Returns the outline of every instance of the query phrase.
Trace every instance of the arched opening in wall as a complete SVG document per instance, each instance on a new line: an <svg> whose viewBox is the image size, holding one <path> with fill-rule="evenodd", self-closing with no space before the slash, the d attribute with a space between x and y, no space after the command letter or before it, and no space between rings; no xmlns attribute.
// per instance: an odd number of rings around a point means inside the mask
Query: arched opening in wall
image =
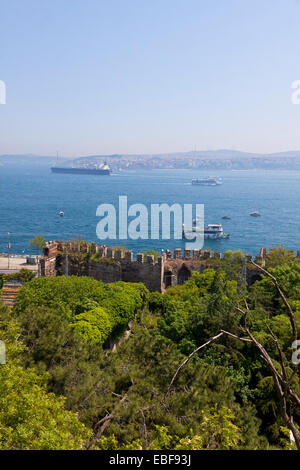
<svg viewBox="0 0 300 470"><path fill-rule="evenodd" d="M43 256L48 257L49 255L49 248L47 247L45 247L43 251Z"/></svg>
<svg viewBox="0 0 300 470"><path fill-rule="evenodd" d="M178 272L178 284L182 284L186 281L191 277L191 271L184 265L183 265Z"/></svg>
<svg viewBox="0 0 300 470"><path fill-rule="evenodd" d="M173 285L172 280L174 276L171 271L165 271L164 276L164 287L167 288Z"/></svg>

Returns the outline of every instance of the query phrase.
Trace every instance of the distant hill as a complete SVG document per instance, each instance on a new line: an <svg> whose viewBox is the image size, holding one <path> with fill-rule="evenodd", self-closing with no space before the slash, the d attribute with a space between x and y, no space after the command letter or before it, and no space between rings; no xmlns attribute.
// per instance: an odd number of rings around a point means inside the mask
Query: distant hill
<svg viewBox="0 0 300 470"><path fill-rule="evenodd" d="M284 152L268 154L265 156L273 157L290 158L300 158L300 151L288 151Z"/></svg>
<svg viewBox="0 0 300 470"><path fill-rule="evenodd" d="M225 149L220 149L218 150L191 151L183 152L162 153L156 154L128 154L96 155L82 156L75 159L74 161L85 159L102 159L117 160L122 159L134 160L138 159L145 160L158 159L189 158L205 160L208 159L233 160L238 159L261 158L300 158L300 151L290 151L268 154L252 153L235 150Z"/></svg>
<svg viewBox="0 0 300 470"><path fill-rule="evenodd" d="M80 157L74 160L74 165L79 166L84 163L98 163L107 161L113 170L124 169L201 169L205 170L224 169L291 169L300 170L300 151L292 151L269 154L258 154L226 149L218 150L194 151L159 154L125 154L103 155L95 155Z"/></svg>
<svg viewBox="0 0 300 470"><path fill-rule="evenodd" d="M78 157L75 161L83 159L114 159L114 160L122 158L133 159L143 159L147 160L155 158L183 158L188 157L204 159L210 158L215 159L215 158L219 159L253 157L258 156L261 154L256 154L233 150L220 149L222 150L193 151L152 154L123 154L101 155L94 155L84 156ZM300 151L299 154L300 157Z"/></svg>
<svg viewBox="0 0 300 470"><path fill-rule="evenodd" d="M232 169L281 169L300 170L300 151L290 151L268 154L259 154L227 149L214 150L178 152L155 154L124 154L100 155L81 156L73 160L66 158L59 158L52 156L24 155L0 155L0 166L17 165L44 165L49 167L53 165L70 166L68 165L80 166L87 163L96 164L103 163L107 161L113 170L148 169L201 169L205 170Z"/></svg>
<svg viewBox="0 0 300 470"><path fill-rule="evenodd" d="M30 154L23 155L0 155L0 165L44 165L50 166L56 163L58 157L54 156L41 156ZM59 164L63 164L70 161L70 159L64 158L59 158Z"/></svg>

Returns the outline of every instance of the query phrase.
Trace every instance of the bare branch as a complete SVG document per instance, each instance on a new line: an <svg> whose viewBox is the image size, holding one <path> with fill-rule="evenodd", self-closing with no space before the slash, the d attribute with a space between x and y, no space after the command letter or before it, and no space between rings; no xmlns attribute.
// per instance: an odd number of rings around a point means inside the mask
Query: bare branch
<svg viewBox="0 0 300 470"><path fill-rule="evenodd" d="M114 408L111 413L108 414L97 422L94 428L95 430L100 426L99 430L96 432L91 443L88 448L89 450L92 449L93 445L102 435L106 428L109 424L113 418L115 414L120 407L123 402L127 399L129 391L130 391L131 387L130 387L123 397L119 401Z"/></svg>
<svg viewBox="0 0 300 470"><path fill-rule="evenodd" d="M285 381L288 382L288 380L287 373L284 361L283 354L278 341L276 337L268 324L266 324L267 328L271 335L274 342L279 355L280 361L281 366L283 375Z"/></svg>
<svg viewBox="0 0 300 470"><path fill-rule="evenodd" d="M289 385L291 385L297 373L300 369L300 363L299 363L293 372L289 380Z"/></svg>
<svg viewBox="0 0 300 470"><path fill-rule="evenodd" d="M300 450L300 434L293 421L292 413L289 415L287 411L287 400L290 399L300 408L300 399L297 393L292 389L288 380L282 352L277 339L269 327L268 327L275 344L280 357L282 371L282 375L277 371L271 358L263 346L251 333L247 325L247 315L249 308L247 304L246 307L247 310L243 312L238 306L237 310L243 314L244 324L244 329L251 341L259 351L261 357L266 364L271 373L272 374L276 391L279 398L281 412L286 424L293 434L298 450Z"/></svg>
<svg viewBox="0 0 300 470"><path fill-rule="evenodd" d="M246 338L242 338L229 332L225 330L222 330L220 331L227 335L236 339L244 342L248 342L252 343L252 341L250 339Z"/></svg>
<svg viewBox="0 0 300 470"><path fill-rule="evenodd" d="M164 402L168 395L174 382L180 371L189 361L196 353L211 343L216 340L224 334L225 333L221 332L219 334L213 337L205 343L197 348L180 364L172 378L167 390L163 397L161 401L161 405Z"/></svg>

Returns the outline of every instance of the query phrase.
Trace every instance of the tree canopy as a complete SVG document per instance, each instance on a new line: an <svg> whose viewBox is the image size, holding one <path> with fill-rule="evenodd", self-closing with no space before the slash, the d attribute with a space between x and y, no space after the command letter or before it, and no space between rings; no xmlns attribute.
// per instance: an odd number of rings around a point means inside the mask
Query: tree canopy
<svg viewBox="0 0 300 470"><path fill-rule="evenodd" d="M268 272L262 272L257 281L245 291L238 275L241 263L240 254L228 254L224 264L195 274L182 285L169 288L165 294L150 292L141 284L118 282L109 284L78 276L32 279L20 289L15 307L7 314L1 312L1 338L8 342L10 360L6 368L0 367L0 429L6 429L2 448L65 448L117 449L288 449L293 447L273 376L284 382L284 374L291 378L292 395L284 392L288 413L293 409L293 423L299 428L300 410L296 403L300 392L299 368L291 361L293 330L288 305L293 312L296 327L300 328L300 264L281 253L274 253ZM265 350L273 368L261 358ZM6 407L8 414L1 413ZM21 405L24 401L24 414Z"/></svg>
<svg viewBox="0 0 300 470"><path fill-rule="evenodd" d="M46 242L45 238L41 235L36 235L30 242L30 247L34 249L38 253L42 250Z"/></svg>

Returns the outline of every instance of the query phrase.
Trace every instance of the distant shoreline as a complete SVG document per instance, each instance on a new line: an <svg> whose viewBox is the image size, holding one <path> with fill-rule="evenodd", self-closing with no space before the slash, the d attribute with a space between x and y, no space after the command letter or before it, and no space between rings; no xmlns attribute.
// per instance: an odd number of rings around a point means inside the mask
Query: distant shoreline
<svg viewBox="0 0 300 470"><path fill-rule="evenodd" d="M275 170L300 171L300 151L291 151L268 154L251 153L224 149L225 150L196 151L153 154L124 154L102 155L94 155L78 157L74 159L50 156L24 155L0 155L0 164L3 169L14 165L23 166L39 166L50 167L54 165L70 166L79 167L89 165L96 165L107 162L113 171L148 170L209 170L213 171L222 170L244 171L255 170Z"/></svg>

